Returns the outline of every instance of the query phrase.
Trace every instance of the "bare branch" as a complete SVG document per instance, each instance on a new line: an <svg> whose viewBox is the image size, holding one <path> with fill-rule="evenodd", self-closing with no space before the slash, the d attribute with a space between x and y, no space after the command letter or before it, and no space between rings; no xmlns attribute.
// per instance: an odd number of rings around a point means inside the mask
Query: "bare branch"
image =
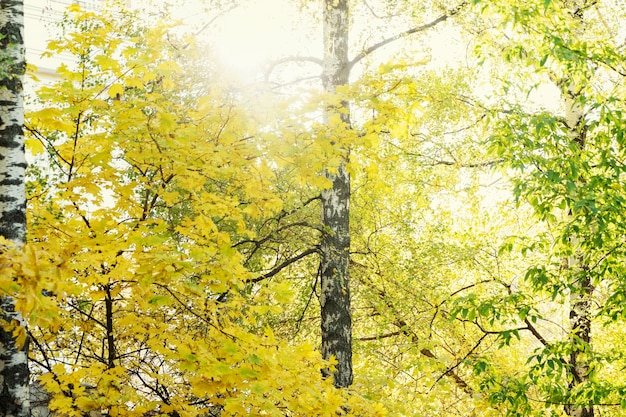
<svg viewBox="0 0 626 417"><path fill-rule="evenodd" d="M311 292L309 296L306 304L300 315L300 316L296 322L296 327L295 332L296 336L299 333L301 326L303 320L307 310L310 305L313 295L316 295L316 287L319 280L320 275L319 268L315 280L311 287Z"/></svg>
<svg viewBox="0 0 626 417"><path fill-rule="evenodd" d="M390 18L398 16L398 14L384 16L378 15L374 9L372 7L367 1L364 1L365 6L366 6L369 11L375 18L380 19L390 19Z"/></svg>
<svg viewBox="0 0 626 417"><path fill-rule="evenodd" d="M471 355L476 351L481 344L483 340L488 336L485 332L479 339L469 351L460 359L452 366L447 368L445 372L440 375L436 380L431 387L431 391L435 387L438 382L445 376L449 376L453 374L456 368L457 368Z"/></svg>
<svg viewBox="0 0 626 417"><path fill-rule="evenodd" d="M313 225L308 222L304 221L300 221L298 222L290 223L277 228L264 237L260 239L245 239L240 241L233 244L232 247L237 247L246 244L252 244L257 248L269 240L273 238L278 234L284 231L294 227L306 227L318 230L318 231L323 232L319 226Z"/></svg>
<svg viewBox="0 0 626 417"><path fill-rule="evenodd" d="M293 257L286 260L266 273L258 277L246 280L246 283L256 283L272 277L277 274L285 268L294 263L302 259L311 254L316 253L319 251L317 247L313 247L315 248L310 248L299 254Z"/></svg>
<svg viewBox="0 0 626 417"><path fill-rule="evenodd" d="M310 56L306 57L296 56L288 56L270 62L265 72L265 81L268 82L271 74L275 68L283 64L290 63L313 63L318 65L321 67L323 64L323 60L320 58Z"/></svg>
<svg viewBox="0 0 626 417"><path fill-rule="evenodd" d="M197 37L209 27L218 19L222 17L239 6L236 2L233 2L230 6L230 7L226 9L221 11L212 18L206 23L198 30L196 32L194 36L195 39ZM186 49L189 45L189 43L187 43L183 49Z"/></svg>
<svg viewBox="0 0 626 417"><path fill-rule="evenodd" d="M405 155L413 157L423 158L422 166L426 166L430 167L442 165L447 166L457 166L463 168L474 168L489 167L504 162L503 158L477 162L465 163L454 160L448 160L438 159L416 152L411 152L390 141L389 144L404 153Z"/></svg>
<svg viewBox="0 0 626 417"><path fill-rule="evenodd" d="M399 40L411 35L422 32L437 25L442 22L455 15L469 2L463 1L462 3L430 22L404 31L383 40L365 49L351 60L348 65L349 70L350 69L364 58L379 49L397 40Z"/></svg>
<svg viewBox="0 0 626 417"><path fill-rule="evenodd" d="M244 265L247 265L253 257L262 246L264 244L268 241L276 238L277 235L286 230L296 227L305 227L313 229L323 233L323 231L319 226L313 225L304 221L300 221L302 222L297 222L288 224L277 228L269 233L264 237L260 239L248 239L240 241L232 245L232 247L237 247L246 244L252 244L253 246L249 251L244 262Z"/></svg>
<svg viewBox="0 0 626 417"><path fill-rule="evenodd" d="M304 201L300 207L297 207L290 210L286 211L283 209L279 214L276 220L279 221L283 218L287 216L291 215L295 213L301 209L307 206L311 203L315 201L321 200L321 195L318 194Z"/></svg>
<svg viewBox="0 0 626 417"><path fill-rule="evenodd" d="M394 331L396 332L392 332L380 335L364 337L357 338L354 340L363 341L373 341L396 336L401 335L405 334L404 333L403 331Z"/></svg>
<svg viewBox="0 0 626 417"><path fill-rule="evenodd" d="M443 165L448 166L458 166L464 168L472 168L487 167L495 165L504 161L504 159L498 159L492 160L473 163L460 163L455 161L439 160L432 162L431 166Z"/></svg>
<svg viewBox="0 0 626 417"><path fill-rule="evenodd" d="M524 322L527 326L527 330L540 342L546 347L548 347L549 343L537 330L530 322L527 318L523 320L525 321Z"/></svg>

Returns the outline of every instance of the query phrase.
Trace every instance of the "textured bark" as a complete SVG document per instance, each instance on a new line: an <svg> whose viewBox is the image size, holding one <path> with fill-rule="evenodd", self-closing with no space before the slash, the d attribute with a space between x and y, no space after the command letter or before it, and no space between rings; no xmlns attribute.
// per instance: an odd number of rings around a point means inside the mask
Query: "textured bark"
<svg viewBox="0 0 626 417"><path fill-rule="evenodd" d="M592 341L591 332L591 320L592 316L591 303L591 297L593 290L589 277L586 273L586 267L580 267L582 275L575 283L570 298L570 322L571 330L570 341L572 348L569 358L568 364L568 368L571 380L569 384L570 390L589 381L590 368L585 359L580 357L586 352L590 350ZM567 405L565 407L566 414L573 417L594 417L594 407L592 402L585 406ZM578 263L580 266L580 258Z"/></svg>
<svg viewBox="0 0 626 417"><path fill-rule="evenodd" d="M349 260L350 239L349 222L350 188L350 177L345 167L348 155L338 169L337 173L325 173L332 183L332 188L322 191L322 222L326 229L321 246L321 263L320 268L321 292L320 296L321 312L322 356L327 359L334 357L337 361L336 370L332 372L335 387L348 387L352 382L352 328L350 307ZM349 12L347 0L325 0L323 20L324 28L324 55L322 80L326 91L333 92L340 86L347 84L349 75L348 42ZM327 109L326 113L327 121L331 114L337 113L345 124L349 126L350 121L348 104L343 102L340 109ZM332 373L328 370L322 370L327 377Z"/></svg>
<svg viewBox="0 0 626 417"><path fill-rule="evenodd" d="M590 351L592 339L591 331L592 309L592 297L594 289L590 278L588 265L586 265L579 249L579 240L576 235L569 239L575 254L568 261L568 266L570 278L570 338L571 352L567 363L568 375L570 379L569 386L571 390L582 384L589 382L590 368L584 357ZM580 106L580 102L575 91L568 89L565 99L566 109L566 118L570 137L580 150L584 150L585 144L585 123L583 110ZM568 416L577 417L594 417L594 408L592 403L582 407L572 404L565 405L564 410ZM583 183L585 178L578 178L579 183Z"/></svg>
<svg viewBox="0 0 626 417"><path fill-rule="evenodd" d="M590 368L585 358L590 353L592 340L591 330L592 310L592 297L594 289L589 273L589 269L579 248L579 236L573 236L569 239L574 253L568 261L570 281L570 341L571 350L567 365L570 390L589 382ZM566 87L563 96L566 113L566 121L570 140L575 144L579 151L583 151L586 146L586 127L584 110L580 97L581 87L574 80L567 77L560 82ZM571 17L576 21L577 29L571 36L577 38L581 36L584 28L584 11L587 7L588 0L568 0L565 4L569 9ZM566 404L563 409L568 416L577 417L594 417L594 406L591 402L584 406L573 404ZM579 184L584 184L585 179L581 177L577 179Z"/></svg>
<svg viewBox="0 0 626 417"><path fill-rule="evenodd" d="M25 67L23 36L23 0L0 0L0 235L20 245L24 243L26 218L25 213L26 204L24 184L24 176L26 165L24 153L22 84ZM29 415L29 401L27 353L28 344L19 347L12 332L0 328L0 416L25 417ZM23 321L19 313L15 311L14 299L3 297L0 301L0 314L3 320L23 325Z"/></svg>

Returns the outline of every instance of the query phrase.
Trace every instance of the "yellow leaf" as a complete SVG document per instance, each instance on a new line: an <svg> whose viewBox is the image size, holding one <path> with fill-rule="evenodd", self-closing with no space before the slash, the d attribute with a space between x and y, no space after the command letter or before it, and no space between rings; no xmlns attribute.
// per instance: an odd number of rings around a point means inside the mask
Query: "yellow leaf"
<svg viewBox="0 0 626 417"><path fill-rule="evenodd" d="M157 77L156 73L148 71L143 76L143 81L145 82L149 82L153 80Z"/></svg>
<svg viewBox="0 0 626 417"><path fill-rule="evenodd" d="M132 88L136 88L140 89L144 87L144 85L141 79L137 77L130 77L125 80L125 83L126 87Z"/></svg>
<svg viewBox="0 0 626 417"><path fill-rule="evenodd" d="M81 9L80 4L76 3L73 3L67 7L67 11L71 13L77 13L81 12Z"/></svg>
<svg viewBox="0 0 626 417"><path fill-rule="evenodd" d="M172 131L176 129L177 125L176 121L173 115L168 113L163 113L159 115L159 121L160 127L161 127L166 131Z"/></svg>
<svg viewBox="0 0 626 417"><path fill-rule="evenodd" d="M98 403L95 401L89 398L85 397L80 397L76 399L75 403L78 408L83 411L89 411L96 410L98 407Z"/></svg>
<svg viewBox="0 0 626 417"><path fill-rule="evenodd" d="M58 411L62 413L65 412L70 412L72 407L73 402L72 398L56 395L50 402L50 409Z"/></svg>
<svg viewBox="0 0 626 417"><path fill-rule="evenodd" d="M27 138L25 141L27 150L31 152L32 155L38 155L44 152L45 148L43 144L38 140L33 138Z"/></svg>
<svg viewBox="0 0 626 417"><path fill-rule="evenodd" d="M109 89L109 97L112 98L116 98L124 92L124 86L118 83L111 85Z"/></svg>
<svg viewBox="0 0 626 417"><path fill-rule="evenodd" d="M164 72L169 73L171 72L178 73L182 70L179 64L173 61L166 61L158 64L157 69Z"/></svg>

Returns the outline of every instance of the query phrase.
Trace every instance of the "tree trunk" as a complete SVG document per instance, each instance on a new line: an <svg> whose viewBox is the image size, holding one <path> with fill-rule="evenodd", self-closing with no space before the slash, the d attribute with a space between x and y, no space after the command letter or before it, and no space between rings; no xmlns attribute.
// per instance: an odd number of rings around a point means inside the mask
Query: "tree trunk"
<svg viewBox="0 0 626 417"><path fill-rule="evenodd" d="M23 0L0 0L0 235L20 245L24 244L26 219L25 211L26 205L24 178L26 165L24 151L23 123L24 119L22 84L25 67L23 36ZM29 374L27 362L28 343L19 346L13 332L0 328L0 416L23 417L29 416ZM0 300L0 317L11 324L23 325L22 317L15 309L14 299L3 296Z"/></svg>
<svg viewBox="0 0 626 417"><path fill-rule="evenodd" d="M342 149L346 154L342 163L334 173L327 171L326 175L332 183L332 187L322 192L322 222L326 229L321 245L321 263L320 267L321 293L320 297L321 313L322 355L326 359L333 357L337 360L336 369L333 373L334 385L339 388L349 386L352 382L352 328L350 308L349 263L350 236L349 225L350 177L345 165L348 157L346 149ZM326 91L335 92L338 87L348 84L349 73L348 48L349 9L347 0L325 0L323 20L324 30L324 58L322 80ZM325 117L328 123L332 114L338 115L347 127L350 122L348 104L342 101L341 108L327 108ZM323 370L324 375L331 375L330 370ZM342 144L333 143L340 149ZM338 136L335 141L342 140Z"/></svg>
<svg viewBox="0 0 626 417"><path fill-rule="evenodd" d="M586 270L585 266L579 266L581 273L572 284L572 291L570 297L570 321L571 331L570 336L571 352L569 357L568 368L570 380L569 385L570 389L574 389L578 386L589 382L590 369L588 364L582 355L589 352L591 348L591 319L592 315L591 306L591 296L593 292L593 288ZM594 417L594 406L591 402L584 406L569 404L565 406L565 411L568 416L577 417Z"/></svg>
<svg viewBox="0 0 626 417"><path fill-rule="evenodd" d="M570 391L578 386L589 382L590 369L588 364L584 358L585 354L590 352L592 339L591 334L592 304L591 300L594 290L588 268L580 251L578 236L571 236L570 241L573 254L568 260L568 269L570 284L570 305L569 309L570 327L569 341L571 349L567 365ZM570 138L581 152L585 147L585 124L584 115L577 92L569 87L565 95L566 117ZM594 417L593 403L584 406L569 404L565 405L564 410L568 416L577 417ZM579 184L584 184L585 178L578 178Z"/></svg>
<svg viewBox="0 0 626 417"><path fill-rule="evenodd" d="M591 334L591 321L592 317L591 300L594 288L591 282L588 265L585 264L584 258L579 247L579 236L570 236L570 242L573 255L569 258L568 263L570 286L570 332L569 341L571 350L567 365L570 390L574 390L579 386L589 382L590 369L585 356L589 357L592 339ZM563 93L566 115L566 120L569 138L576 146L579 152L585 151L586 143L586 127L584 110L581 98L581 90L583 86L579 86L571 77L567 77L560 82L565 87ZM587 5L587 0L577 0L565 4L571 7L570 14L576 22L578 30L573 33L573 37L578 38L584 29L584 11ZM583 406L576 404L566 404L563 409L568 416L577 417L594 417L594 411L593 402ZM584 185L585 178L579 177L577 181L580 185Z"/></svg>

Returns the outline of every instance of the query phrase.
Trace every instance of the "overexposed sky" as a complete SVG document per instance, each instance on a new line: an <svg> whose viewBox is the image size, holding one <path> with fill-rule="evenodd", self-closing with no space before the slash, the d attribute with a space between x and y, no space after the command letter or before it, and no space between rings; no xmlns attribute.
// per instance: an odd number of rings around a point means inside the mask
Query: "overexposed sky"
<svg viewBox="0 0 626 417"><path fill-rule="evenodd" d="M250 79L262 69L265 63L274 59L289 56L314 56L320 58L322 54L321 35L321 5L311 1L310 9L301 14L299 1L289 0L245 0L241 5L217 18L203 33L211 42L216 56L227 71L236 78ZM25 15L27 51L29 61L41 68L53 70L61 60L41 61L40 56L44 51L48 40L53 33L51 26L52 22L61 18L64 8L74 0L25 0ZM465 46L454 40L456 34L450 31L441 31L434 38L430 52L435 65L442 66L455 65L464 53ZM203 11L200 2L188 0L188 6L177 8L178 16L184 23L198 27L215 17L215 13ZM370 44L379 41L389 34L407 29L407 27L386 28L389 33L373 32L366 41ZM378 52L383 57L395 49L391 45ZM88 0L79 2L84 6L91 7L100 0ZM359 51L352 50L352 57ZM358 35L352 32L353 39ZM369 30L367 23L363 26Z"/></svg>
<svg viewBox="0 0 626 417"><path fill-rule="evenodd" d="M310 2L307 11L301 12L299 1L289 0L246 0L242 5L218 18L206 34L213 44L214 50L222 64L237 77L249 78L267 62L278 58L298 56L322 58L322 27L321 22L322 2ZM429 54L432 58L432 64L439 67L460 65L466 54L467 45L459 39L458 31L438 28L406 39L408 40L428 36L430 40ZM385 26L385 32L378 31L381 21L369 22L358 15L359 22L353 26L350 36L353 43L350 57L354 57L358 52L357 48L370 46L393 34L406 30L413 24L425 23L433 19L433 16L424 16L424 22L409 23L410 19L399 19L395 24ZM375 55L384 61L405 41L401 40L378 50ZM185 22L197 25L211 16L188 11L182 17ZM359 31L367 34L367 39L361 39Z"/></svg>
<svg viewBox="0 0 626 417"><path fill-rule="evenodd" d="M259 69L269 60L285 56L302 55L319 55L321 50L314 40L306 37L315 22L295 22L298 11L294 1L286 0L257 0L248 2L217 20L211 37L218 56L226 68L232 70L245 77L252 75L254 71Z"/></svg>

